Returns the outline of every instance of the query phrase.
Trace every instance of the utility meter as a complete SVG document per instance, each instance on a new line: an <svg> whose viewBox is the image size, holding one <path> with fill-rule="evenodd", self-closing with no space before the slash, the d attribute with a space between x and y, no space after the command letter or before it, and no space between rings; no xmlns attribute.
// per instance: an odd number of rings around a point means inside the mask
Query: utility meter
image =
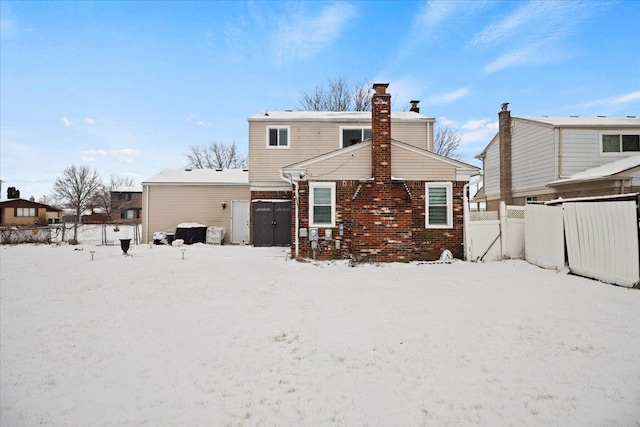
<svg viewBox="0 0 640 427"><path fill-rule="evenodd" d="M316 228L310 228L309 231L309 240L312 241L317 241L318 239L318 229Z"/></svg>

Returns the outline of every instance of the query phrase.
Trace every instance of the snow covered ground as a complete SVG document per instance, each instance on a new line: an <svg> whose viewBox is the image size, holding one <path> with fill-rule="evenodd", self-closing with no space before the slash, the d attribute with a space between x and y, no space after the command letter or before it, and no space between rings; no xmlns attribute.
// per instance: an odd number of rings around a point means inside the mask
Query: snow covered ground
<svg viewBox="0 0 640 427"><path fill-rule="evenodd" d="M478 265L459 261L452 264L400 264L347 266L344 262L301 263L285 259L281 249L203 245L181 247L133 245L129 256L123 256L119 246L101 246L85 241L81 246L27 245L0 247L0 425L111 426L134 425L183 426L327 426L565 425L576 426L640 426L640 292L537 268L521 260Z"/></svg>

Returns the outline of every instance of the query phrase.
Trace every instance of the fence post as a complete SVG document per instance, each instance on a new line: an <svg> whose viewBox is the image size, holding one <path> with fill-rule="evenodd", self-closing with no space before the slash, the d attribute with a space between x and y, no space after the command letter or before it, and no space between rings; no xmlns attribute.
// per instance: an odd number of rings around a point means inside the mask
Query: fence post
<svg viewBox="0 0 640 427"><path fill-rule="evenodd" d="M499 208L500 232L500 241L501 245L500 252L500 258L505 260L507 252L507 216L506 203L501 200Z"/></svg>

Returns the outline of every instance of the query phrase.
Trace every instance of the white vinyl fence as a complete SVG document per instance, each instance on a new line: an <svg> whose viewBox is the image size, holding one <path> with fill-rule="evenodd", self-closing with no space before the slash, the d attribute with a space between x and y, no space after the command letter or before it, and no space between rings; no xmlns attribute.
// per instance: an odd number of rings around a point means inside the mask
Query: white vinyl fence
<svg viewBox="0 0 640 427"><path fill-rule="evenodd" d="M526 212L525 252L527 261L542 267L559 270L567 264L572 273L622 286L633 287L640 281L640 264L637 205L635 201L612 201L582 202L566 202L561 205L527 205Z"/></svg>
<svg viewBox="0 0 640 427"><path fill-rule="evenodd" d="M502 202L499 211L472 211L468 213L465 242L466 259L470 261L494 261L511 258L520 259L524 257L524 229L525 223L523 206L507 206Z"/></svg>
<svg viewBox="0 0 640 427"><path fill-rule="evenodd" d="M563 210L561 206L553 206L529 204L525 206L525 259L530 263L548 269L554 269L558 271L565 267L565 248Z"/></svg>

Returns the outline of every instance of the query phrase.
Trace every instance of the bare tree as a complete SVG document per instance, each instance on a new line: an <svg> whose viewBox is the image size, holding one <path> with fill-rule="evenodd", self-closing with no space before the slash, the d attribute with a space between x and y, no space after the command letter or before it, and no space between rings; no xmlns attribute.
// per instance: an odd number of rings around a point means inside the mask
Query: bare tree
<svg viewBox="0 0 640 427"><path fill-rule="evenodd" d="M459 145L461 141L461 136L460 136L448 126L437 126L434 141L434 152L437 154L455 159L459 159L462 157L458 152Z"/></svg>
<svg viewBox="0 0 640 427"><path fill-rule="evenodd" d="M301 93L299 101L301 110L312 111L371 111L371 85L366 82L351 87L345 77L337 77L328 81L328 86L320 85L316 86L313 92L307 93Z"/></svg>
<svg viewBox="0 0 640 427"><path fill-rule="evenodd" d="M73 209L75 214L74 219L74 241L77 242L77 230L81 215L84 210L94 203L96 195L101 185L100 177L96 171L90 171L87 166L83 166L77 167L74 165L65 169L60 177L57 178L53 187L53 197L61 201L65 207Z"/></svg>
<svg viewBox="0 0 640 427"><path fill-rule="evenodd" d="M247 167L247 160L245 156L241 155L235 142L229 146L215 141L207 146L201 147L191 146L189 150L185 155L189 162L188 166L198 169L238 169Z"/></svg>
<svg viewBox="0 0 640 427"><path fill-rule="evenodd" d="M102 183L98 189L94 201L94 206L102 209L109 220L112 220L115 213L124 209L130 204L130 200L125 200L115 199L112 194L122 187L132 187L134 183L133 177L128 176L111 174L109 181L110 182Z"/></svg>

